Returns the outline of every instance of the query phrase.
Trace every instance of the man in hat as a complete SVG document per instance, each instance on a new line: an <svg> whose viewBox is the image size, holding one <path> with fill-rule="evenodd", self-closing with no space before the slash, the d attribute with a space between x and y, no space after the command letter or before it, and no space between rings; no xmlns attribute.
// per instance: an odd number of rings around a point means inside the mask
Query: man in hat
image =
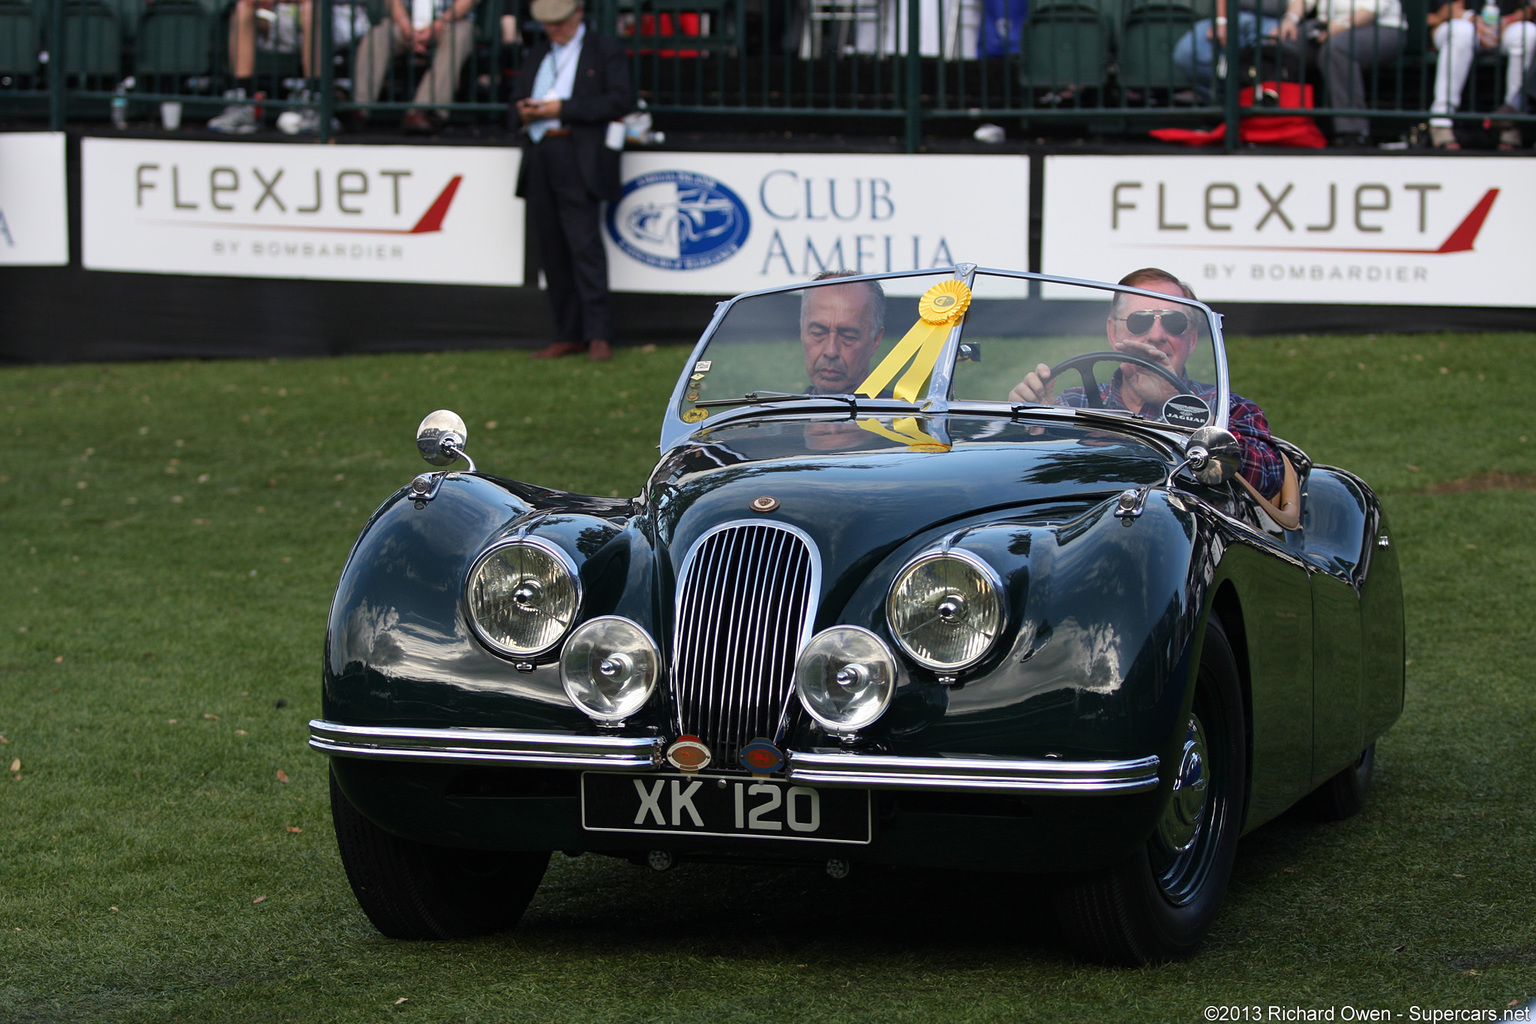
<svg viewBox="0 0 1536 1024"><path fill-rule="evenodd" d="M632 107L628 62L622 45L585 27L581 0L533 0L530 13L544 28L547 39L531 49L515 84L511 101L515 122L523 127L523 155L515 194L526 200L527 222L535 239L554 314L556 340L546 348L532 354L534 358L553 358L585 352L592 361L609 359L612 328L606 257L601 232L601 203L621 197L620 162L624 131L618 122Z"/></svg>

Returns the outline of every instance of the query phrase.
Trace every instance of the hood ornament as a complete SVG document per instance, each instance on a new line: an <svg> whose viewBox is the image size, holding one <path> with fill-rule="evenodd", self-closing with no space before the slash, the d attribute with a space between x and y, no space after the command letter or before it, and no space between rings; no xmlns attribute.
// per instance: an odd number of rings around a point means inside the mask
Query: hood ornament
<svg viewBox="0 0 1536 1024"><path fill-rule="evenodd" d="M765 495L757 497L751 502L750 506L753 511L762 514L770 513L776 510L780 507L780 502L774 497Z"/></svg>

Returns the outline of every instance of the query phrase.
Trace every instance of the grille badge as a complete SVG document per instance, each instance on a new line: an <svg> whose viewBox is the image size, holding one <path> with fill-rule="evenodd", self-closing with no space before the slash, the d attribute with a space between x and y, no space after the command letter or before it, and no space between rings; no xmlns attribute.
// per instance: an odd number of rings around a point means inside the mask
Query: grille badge
<svg viewBox="0 0 1536 1024"><path fill-rule="evenodd" d="M669 763L679 770L686 773L694 773L707 768L712 759L712 752L697 736L687 735L681 737L667 748L666 757Z"/></svg>
<svg viewBox="0 0 1536 1024"><path fill-rule="evenodd" d="M778 770L785 760L783 753L770 741L764 738L756 738L742 748L739 761L756 776L767 776Z"/></svg>

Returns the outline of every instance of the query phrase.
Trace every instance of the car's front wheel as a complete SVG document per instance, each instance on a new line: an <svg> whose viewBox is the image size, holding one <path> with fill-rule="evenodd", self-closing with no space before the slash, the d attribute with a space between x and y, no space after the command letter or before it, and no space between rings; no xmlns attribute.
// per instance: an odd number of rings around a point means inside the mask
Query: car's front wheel
<svg viewBox="0 0 1536 1024"><path fill-rule="evenodd" d="M534 895L549 862L549 851L517 852L469 850L418 843L387 832L363 816L347 799L332 774L330 783L333 820L341 858L357 901L374 926L387 937L403 939L448 939L492 933L510 928L519 920Z"/></svg>
<svg viewBox="0 0 1536 1024"><path fill-rule="evenodd" d="M1057 910L1067 938L1078 951L1095 959L1132 966L1186 958L1194 954L1209 928L1226 889L1242 824L1246 769L1245 717L1236 661L1219 621L1212 615L1204 639L1193 703L1187 720L1174 789L1154 832L1128 860L1104 872L1072 879L1057 889Z"/></svg>

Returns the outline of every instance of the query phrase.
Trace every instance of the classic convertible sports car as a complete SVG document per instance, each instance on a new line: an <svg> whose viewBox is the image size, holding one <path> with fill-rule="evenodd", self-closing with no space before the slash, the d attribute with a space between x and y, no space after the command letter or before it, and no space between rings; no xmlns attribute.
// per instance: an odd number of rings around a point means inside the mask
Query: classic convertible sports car
<svg viewBox="0 0 1536 1024"><path fill-rule="evenodd" d="M692 859L814 863L838 876L865 864L1035 873L1045 879L1067 940L1088 956L1129 965L1190 956L1204 937L1226 888L1239 836L1302 801L1331 818L1358 810L1370 778L1375 742L1402 711L1404 635L1398 562L1382 507L1364 482L1254 428L1251 405L1232 395L1218 316L1177 289L1088 283L960 265L940 271L827 279L724 301L686 362L662 419L659 460L639 496L619 500L551 490L479 471L467 456L464 421L443 410L423 420L417 444L431 466L375 512L346 563L329 617L321 718L311 723L311 746L329 756L339 849L359 904L385 935L447 938L512 927L530 902L553 851L611 854L659 869Z"/></svg>

